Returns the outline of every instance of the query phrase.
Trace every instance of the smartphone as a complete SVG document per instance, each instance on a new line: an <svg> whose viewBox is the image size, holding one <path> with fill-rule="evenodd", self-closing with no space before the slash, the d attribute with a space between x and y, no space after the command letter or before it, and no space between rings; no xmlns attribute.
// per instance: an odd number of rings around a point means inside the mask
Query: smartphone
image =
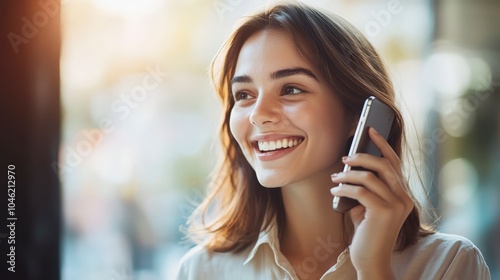
<svg viewBox="0 0 500 280"><path fill-rule="evenodd" d="M358 123L348 155L351 156L357 153L365 153L380 157L381 153L368 135L368 128L372 127L387 140L394 118L394 112L390 107L379 100L375 96L370 96L365 102ZM335 211L345 213L360 203L357 200L346 197L339 197L335 196L333 200L333 208ZM363 168L355 167L350 167L349 165L345 165L343 171L346 172L350 170L364 170Z"/></svg>

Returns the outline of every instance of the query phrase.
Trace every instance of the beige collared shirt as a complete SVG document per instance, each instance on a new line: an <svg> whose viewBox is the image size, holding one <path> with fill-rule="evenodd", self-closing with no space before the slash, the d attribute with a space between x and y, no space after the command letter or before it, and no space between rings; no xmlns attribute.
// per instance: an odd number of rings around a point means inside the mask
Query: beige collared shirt
<svg viewBox="0 0 500 280"><path fill-rule="evenodd" d="M335 245L327 240L318 241L317 255L305 259L299 270L295 271L279 249L276 227L272 227L270 231L261 233L256 243L239 253L224 253L210 252L200 245L193 248L181 259L176 280L217 280L222 279L235 280L313 279L307 275L321 259L329 253ZM472 242L465 238L451 234L436 233L420 239L418 243L401 252L395 252L392 257L392 267L397 279L440 279L489 280L490 276L489 270L480 252ZM351 262L348 251L346 250L339 255L336 264L323 274L320 280L335 279L356 279L356 272Z"/></svg>

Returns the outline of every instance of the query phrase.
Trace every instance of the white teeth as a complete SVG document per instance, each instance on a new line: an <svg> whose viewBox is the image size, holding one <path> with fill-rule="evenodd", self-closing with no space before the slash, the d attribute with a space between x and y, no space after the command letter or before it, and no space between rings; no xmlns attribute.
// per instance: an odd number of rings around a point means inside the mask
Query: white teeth
<svg viewBox="0 0 500 280"><path fill-rule="evenodd" d="M282 140L282 146L283 148L287 148L288 146L288 138L287 140L286 138Z"/></svg>
<svg viewBox="0 0 500 280"><path fill-rule="evenodd" d="M269 150L276 150L276 145L275 141L270 141L269 144Z"/></svg>
<svg viewBox="0 0 500 280"><path fill-rule="evenodd" d="M264 142L262 148L263 151L268 151L269 149L269 143L268 142Z"/></svg>
<svg viewBox="0 0 500 280"><path fill-rule="evenodd" d="M289 139L285 138L281 140L262 142L258 141L258 147L260 151L273 151L279 149L289 148L293 147L302 142L302 139Z"/></svg>

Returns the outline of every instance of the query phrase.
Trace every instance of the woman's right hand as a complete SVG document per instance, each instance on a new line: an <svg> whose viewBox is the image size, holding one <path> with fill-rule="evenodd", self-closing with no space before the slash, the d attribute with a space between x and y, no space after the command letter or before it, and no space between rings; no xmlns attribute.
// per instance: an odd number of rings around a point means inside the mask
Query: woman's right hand
<svg viewBox="0 0 500 280"><path fill-rule="evenodd" d="M336 196L347 197L358 200L360 204L349 211L349 215L355 227L355 231L349 251L352 263L358 274L358 279L395 279L391 266L391 258L401 227L414 206L412 198L407 191L406 183L402 174L401 161L387 141L371 127L369 133L370 137L382 153L383 157L377 157L372 155L359 153L352 156L343 158L343 162L351 166L361 167L371 171L353 170L332 175L332 182L343 185L331 189L331 193Z"/></svg>

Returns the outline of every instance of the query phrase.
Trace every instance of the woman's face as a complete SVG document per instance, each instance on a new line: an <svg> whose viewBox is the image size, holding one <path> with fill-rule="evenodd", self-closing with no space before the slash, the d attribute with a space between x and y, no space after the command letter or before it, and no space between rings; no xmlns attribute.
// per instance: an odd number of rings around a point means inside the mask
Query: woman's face
<svg viewBox="0 0 500 280"><path fill-rule="evenodd" d="M232 92L235 104L231 112L230 129L249 163L254 169L261 184L267 187L279 187L319 178L329 179L330 174L343 168L340 159L345 151L346 140L354 131L353 119L349 117L338 99L317 70L300 55L291 37L282 31L266 30L255 34L247 40L240 51L232 83Z"/></svg>

